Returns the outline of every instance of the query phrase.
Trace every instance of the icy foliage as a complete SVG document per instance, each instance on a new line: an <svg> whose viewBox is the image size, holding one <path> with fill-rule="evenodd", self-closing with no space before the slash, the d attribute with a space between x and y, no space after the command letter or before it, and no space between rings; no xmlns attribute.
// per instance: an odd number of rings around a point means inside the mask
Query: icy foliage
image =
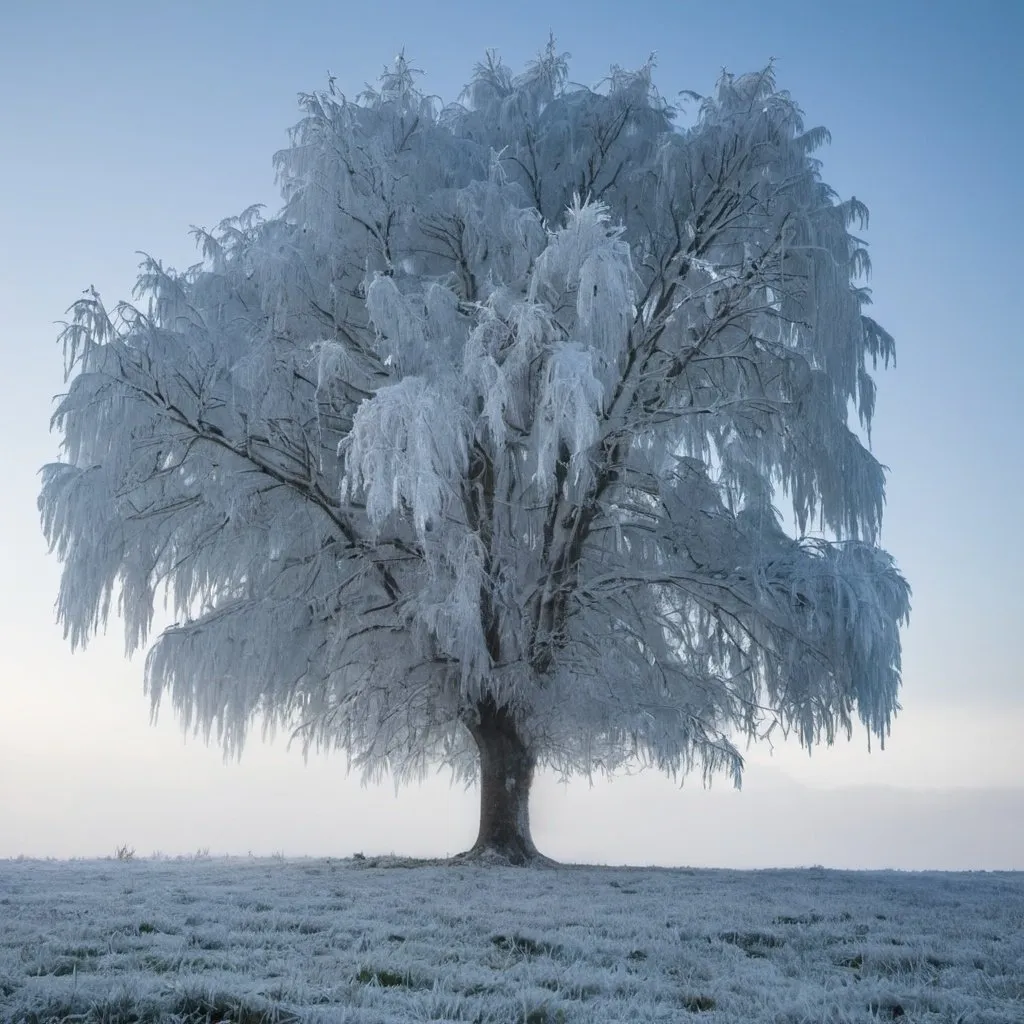
<svg viewBox="0 0 1024 1024"><path fill-rule="evenodd" d="M355 101L331 89L302 97L303 116L277 161L284 207L268 220L255 208L197 235L203 262L179 274L148 258L142 265L135 301L108 311L94 292L75 302L64 336L69 387L53 418L63 438L63 462L46 467L40 504L45 532L64 565L58 611L72 645L80 645L115 612L124 618L128 649L142 648L164 595L177 621L150 648L145 679L155 709L167 699L184 721L238 753L253 722L298 731L308 745L339 744L368 775L391 770L400 780L442 762L471 778L477 762L468 731L485 705L506 709L536 764L585 773L635 759L674 772L723 770L740 780L739 741L778 726L810 745L848 731L857 716L884 741L896 706L909 589L878 541L885 473L848 418L869 429L876 396L871 370L893 358L893 339L865 314L867 253L850 229L867 218L862 203L837 200L812 154L828 133L804 127L798 107L767 70L723 78L686 131L652 85L653 66L613 72L596 90L569 85L567 57L550 46L519 76L489 53L458 103L444 106L423 93L404 56ZM798 535L783 529L785 499Z"/></svg>
<svg viewBox="0 0 1024 1024"><path fill-rule="evenodd" d="M754 1024L877 1024L881 1022L1007 1024L1023 1020L1024 878L1020 873L929 874L808 870L750 872L586 867L523 871L424 865L389 857L359 860L209 859L167 861L0 862L0 893L7 893L0 939L0 1018L13 1024L123 1022L305 1024L411 1024L428 1021L510 1024L526 1021L572 1024L678 1024L689 1020Z"/></svg>

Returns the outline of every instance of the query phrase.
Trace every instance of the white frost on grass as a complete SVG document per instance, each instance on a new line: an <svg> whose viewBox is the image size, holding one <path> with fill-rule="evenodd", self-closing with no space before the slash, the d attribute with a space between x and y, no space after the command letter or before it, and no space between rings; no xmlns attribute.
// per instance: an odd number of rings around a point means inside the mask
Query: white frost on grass
<svg viewBox="0 0 1024 1024"><path fill-rule="evenodd" d="M1024 1021L1024 873L928 874L803 870L749 872L577 867L532 870L425 864L391 860L0 861L0 1020L14 1022L73 1020L84 1022L200 1021L407 1022L434 1020L541 1024L632 1021L766 1024L914 1022L1000 1024Z"/></svg>

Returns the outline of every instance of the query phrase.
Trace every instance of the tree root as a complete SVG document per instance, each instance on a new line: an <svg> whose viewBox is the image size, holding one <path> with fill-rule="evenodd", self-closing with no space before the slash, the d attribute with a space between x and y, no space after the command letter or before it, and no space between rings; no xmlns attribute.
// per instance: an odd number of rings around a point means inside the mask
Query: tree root
<svg viewBox="0 0 1024 1024"><path fill-rule="evenodd" d="M541 854L534 848L527 848L525 844L516 844L511 847L498 848L492 845L481 845L477 844L468 850L455 855L449 859L448 863L455 865L463 864L479 866L552 867L559 866L558 862Z"/></svg>

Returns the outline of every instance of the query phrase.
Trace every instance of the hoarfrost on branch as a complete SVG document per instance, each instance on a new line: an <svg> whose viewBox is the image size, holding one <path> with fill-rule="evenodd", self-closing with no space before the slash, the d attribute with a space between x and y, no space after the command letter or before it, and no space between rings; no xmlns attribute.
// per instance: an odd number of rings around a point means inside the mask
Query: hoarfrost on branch
<svg viewBox="0 0 1024 1024"><path fill-rule="evenodd" d="M390 770L400 780L442 762L471 779L482 714L502 712L533 764L586 773L636 759L670 772L742 770L737 741L779 725L810 745L849 730L855 715L884 740L896 707L909 588L877 541L884 498L884 470L847 421L850 407L869 428L876 394L870 369L893 358L892 338L865 314L867 251L849 229L867 218L862 203L837 200L811 154L824 140L767 70L722 78L687 130L654 88L651 67L613 73L598 90L569 85L566 59L550 46L518 77L489 53L458 103L442 106L422 93L404 56L355 102L332 90L302 96L303 116L276 161L284 207L268 220L256 207L196 235L203 261L180 274L146 258L132 303L108 310L94 292L75 302L63 336L70 384L53 417L63 439L63 461L46 467L40 504L46 534L64 564L57 610L72 644L80 645L116 611L124 620L128 649L144 646L161 592L178 619L149 648L145 680L154 708L168 699L183 722L239 752L253 721L297 731L307 745L340 745L369 777ZM797 529L783 529L782 501Z"/></svg>

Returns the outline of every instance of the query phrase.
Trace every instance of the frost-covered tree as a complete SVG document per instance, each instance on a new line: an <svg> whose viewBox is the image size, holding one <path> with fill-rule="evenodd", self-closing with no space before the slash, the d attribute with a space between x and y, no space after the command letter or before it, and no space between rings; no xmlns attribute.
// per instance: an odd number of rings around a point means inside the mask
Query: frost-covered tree
<svg viewBox="0 0 1024 1024"><path fill-rule="evenodd" d="M407 779L440 764L481 785L478 852L494 850L516 863L535 857L527 803L535 768L587 773L637 761L674 774L742 771L737 743L779 726L808 746L850 732L855 715L883 741L898 703L901 623L907 619L909 588L877 541L884 498L884 472L855 429L870 427L876 389L868 369L892 357L892 338L865 314L867 251L849 229L868 214L824 185L813 153L827 138L775 84L772 70L721 79L687 128L654 88L650 63L634 73L616 67L597 89L569 85L567 59L551 45L518 76L488 53L458 103L444 106L422 92L404 56L355 101L334 90L301 96L303 116L276 161L284 206L271 220L254 208L196 235L204 259L182 274L146 258L131 303L108 311L94 292L77 301L62 336L70 385L53 418L63 437L63 461L46 467L40 504L45 533L64 564L57 611L73 647L83 644L117 610L131 650L144 646L162 594L178 619L148 650L145 682L155 710L167 696L184 725L239 753L253 723L294 732L309 747L340 746L366 775Z"/></svg>

